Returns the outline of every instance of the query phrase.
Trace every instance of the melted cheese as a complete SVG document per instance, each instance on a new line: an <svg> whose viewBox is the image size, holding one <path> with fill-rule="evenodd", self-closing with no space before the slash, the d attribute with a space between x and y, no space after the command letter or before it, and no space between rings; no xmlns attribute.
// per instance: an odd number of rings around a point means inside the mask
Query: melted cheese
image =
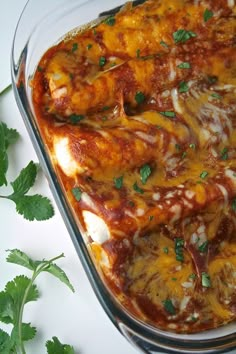
<svg viewBox="0 0 236 354"><path fill-rule="evenodd" d="M127 6L114 17L114 22L111 26L104 20L92 29L88 28L61 42L47 52L39 63L42 70L36 72L32 83L34 104L39 126L61 182L74 213L85 231L85 241L93 254L96 262L108 279L113 291L124 304L138 313L140 318L162 329L188 333L214 328L235 319L233 310L235 306L236 242L235 202L236 192L236 101L235 0L209 2L207 6L205 1L148 0L138 7ZM204 17L206 8L214 14L205 22ZM81 198L75 198L72 191L77 187L81 192ZM73 50L75 42L79 47Z"/></svg>

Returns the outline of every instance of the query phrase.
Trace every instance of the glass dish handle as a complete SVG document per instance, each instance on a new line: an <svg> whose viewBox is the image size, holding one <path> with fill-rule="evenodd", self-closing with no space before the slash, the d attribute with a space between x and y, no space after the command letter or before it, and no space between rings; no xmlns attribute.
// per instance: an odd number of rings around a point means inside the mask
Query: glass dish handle
<svg viewBox="0 0 236 354"><path fill-rule="evenodd" d="M169 354L170 352L164 349L153 344L153 345L147 342L142 338L134 332L132 331L128 328L124 324L120 322L118 325L121 332L124 336L131 344L134 347L139 350L140 353L149 354L161 354L165 353Z"/></svg>

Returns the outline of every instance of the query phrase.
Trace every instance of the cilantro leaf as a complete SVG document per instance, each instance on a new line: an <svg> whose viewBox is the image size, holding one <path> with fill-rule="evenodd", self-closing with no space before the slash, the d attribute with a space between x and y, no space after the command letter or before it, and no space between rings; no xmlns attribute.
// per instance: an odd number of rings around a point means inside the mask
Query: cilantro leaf
<svg viewBox="0 0 236 354"><path fill-rule="evenodd" d="M133 187L134 191L135 191L140 194L144 194L144 190L143 189L139 187L137 182L136 181L133 185Z"/></svg>
<svg viewBox="0 0 236 354"><path fill-rule="evenodd" d="M191 68L191 64L188 62L183 62L178 65L177 66L178 68L183 69L190 69Z"/></svg>
<svg viewBox="0 0 236 354"><path fill-rule="evenodd" d="M10 199L14 201L16 205L16 209L18 213L24 216L24 218L30 221L36 220L40 221L44 220L48 220L50 218L54 215L54 210L50 201L47 197L43 197L43 196L37 194L30 196L26 195L18 197L11 196Z"/></svg>
<svg viewBox="0 0 236 354"><path fill-rule="evenodd" d="M123 185L123 176L119 176L121 177L114 178L114 184L116 189L121 189Z"/></svg>
<svg viewBox="0 0 236 354"><path fill-rule="evenodd" d="M212 11L208 9L207 8L204 12L203 16L204 20L204 22L206 22L214 16L212 15L214 15Z"/></svg>
<svg viewBox="0 0 236 354"><path fill-rule="evenodd" d="M17 308L18 305L21 304L24 298L25 292L28 287L30 287L30 288L25 299L25 303L38 300L39 296L39 293L36 285L31 285L31 280L27 277L23 275L19 275L21 276L16 276L13 280L8 282L5 287L5 292L9 295L10 295L13 301L15 307Z"/></svg>
<svg viewBox="0 0 236 354"><path fill-rule="evenodd" d="M179 43L184 43L188 40L197 36L196 33L192 32L193 31L188 31L184 29L181 29L177 30L177 31L173 33L173 38L176 44Z"/></svg>
<svg viewBox="0 0 236 354"><path fill-rule="evenodd" d="M31 270L35 270L36 267L34 261L28 257L25 253L17 249L12 249L14 250L9 250L10 253L9 254L7 257L6 261L10 263L12 263L20 265Z"/></svg>
<svg viewBox="0 0 236 354"><path fill-rule="evenodd" d="M171 118L175 118L176 115L175 112L171 111L160 111L159 113L164 116Z"/></svg>
<svg viewBox="0 0 236 354"><path fill-rule="evenodd" d="M21 326L21 338L24 342L27 341L32 340L35 336L37 332L36 328L31 326L31 324L29 323L22 323ZM19 334L19 326L18 324L14 326L11 335L11 339L13 342L15 346L19 346L20 341Z"/></svg>
<svg viewBox="0 0 236 354"><path fill-rule="evenodd" d="M7 354L11 353L12 346L12 342L10 337L6 332L1 329L0 330L0 353L3 354Z"/></svg>
<svg viewBox="0 0 236 354"><path fill-rule="evenodd" d="M143 184L147 184L146 183L152 172L152 171L151 167L147 164L143 165L140 169L140 174L141 180Z"/></svg>
<svg viewBox="0 0 236 354"><path fill-rule="evenodd" d="M2 123L0 123L0 186L5 185L3 184L7 185L6 174L6 173L8 169L8 157L6 151L6 145L5 140L4 127Z"/></svg>
<svg viewBox="0 0 236 354"><path fill-rule="evenodd" d="M18 177L12 182L11 183L14 193L14 195L25 195L34 184L36 179L37 173L37 165L32 161L30 161L30 162L26 167L22 169Z"/></svg>
<svg viewBox="0 0 236 354"><path fill-rule="evenodd" d="M82 194L82 190L78 187L76 187L71 190L73 195L77 201L80 201L81 199Z"/></svg>
<svg viewBox="0 0 236 354"><path fill-rule="evenodd" d="M4 291L0 292L0 321L7 324L15 322L14 321L14 305L12 297L7 293L7 292Z"/></svg>
<svg viewBox="0 0 236 354"><path fill-rule="evenodd" d="M5 145L6 149L11 145L15 143L18 139L20 135L19 134L16 129L8 128L6 124L2 122L1 124L2 124L3 129L4 133Z"/></svg>
<svg viewBox="0 0 236 354"><path fill-rule="evenodd" d="M163 304L165 309L169 314L174 315L176 314L176 311L174 306L171 300L169 299L165 299L167 300L163 301Z"/></svg>
<svg viewBox="0 0 236 354"><path fill-rule="evenodd" d="M54 336L52 339L53 340L48 340L46 343L47 353L50 354L75 354L74 348L73 347L66 344L62 344L57 337Z"/></svg>
<svg viewBox="0 0 236 354"><path fill-rule="evenodd" d="M8 158L7 154L5 150L1 151L0 149L0 186L7 185L6 174L6 173L8 169ZM1 139L1 132L0 134L0 141Z"/></svg>
<svg viewBox="0 0 236 354"><path fill-rule="evenodd" d="M50 263L48 267L44 270L47 272L51 274L69 287L72 291L73 292L75 291L74 288L70 282L69 279L65 273L60 267L53 263Z"/></svg>
<svg viewBox="0 0 236 354"><path fill-rule="evenodd" d="M211 280L209 274L205 272L202 272L201 277L201 282L203 287L210 288L211 286Z"/></svg>
<svg viewBox="0 0 236 354"><path fill-rule="evenodd" d="M139 91L137 91L135 95L135 100L137 104L142 104L145 100L145 96L143 92Z"/></svg>
<svg viewBox="0 0 236 354"><path fill-rule="evenodd" d="M182 81L181 83L180 81L179 87L179 91L180 93L184 93L188 91L189 89L188 84L186 82Z"/></svg>

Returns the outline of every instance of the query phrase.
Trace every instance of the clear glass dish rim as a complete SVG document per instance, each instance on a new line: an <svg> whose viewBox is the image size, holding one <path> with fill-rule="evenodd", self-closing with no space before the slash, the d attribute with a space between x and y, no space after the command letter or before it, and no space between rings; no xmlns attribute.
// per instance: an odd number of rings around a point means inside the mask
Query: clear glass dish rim
<svg viewBox="0 0 236 354"><path fill-rule="evenodd" d="M26 77L25 66L28 53L28 44L31 38L31 33L29 39L25 44L17 61L14 54L19 29L30 4L38 0L28 0L24 8L17 24L13 40L11 58L11 65L12 83L16 102L41 165L48 180L54 198L84 269L95 293L104 310L117 328L134 344L144 352L149 353L149 350L160 350L168 353L172 352L181 353L224 353L236 347L236 332L231 334L211 339L193 340L195 339L187 339L187 336L178 338L172 336L170 332L163 331L136 319L123 308L113 297L103 282L92 260L82 235L69 207L51 163L49 155L45 147L36 124L36 120L30 106L29 99L26 88L29 83L29 77ZM21 78L23 85L19 83L19 78ZM35 27L40 26L40 21ZM75 2L73 0L73 7Z"/></svg>

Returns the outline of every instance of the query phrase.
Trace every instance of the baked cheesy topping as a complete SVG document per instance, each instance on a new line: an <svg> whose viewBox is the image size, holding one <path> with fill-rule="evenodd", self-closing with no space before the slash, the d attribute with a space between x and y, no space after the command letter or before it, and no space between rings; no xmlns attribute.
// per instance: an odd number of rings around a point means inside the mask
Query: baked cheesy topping
<svg viewBox="0 0 236 354"><path fill-rule="evenodd" d="M177 332L188 333L214 328L236 319L236 82L236 5L234 0L203 1L185 0L147 0L142 5L134 6L130 2L117 14L102 19L100 23L69 36L47 51L40 61L32 82L34 107L38 125L60 181L90 250L115 296L133 313L141 319L159 328Z"/></svg>

